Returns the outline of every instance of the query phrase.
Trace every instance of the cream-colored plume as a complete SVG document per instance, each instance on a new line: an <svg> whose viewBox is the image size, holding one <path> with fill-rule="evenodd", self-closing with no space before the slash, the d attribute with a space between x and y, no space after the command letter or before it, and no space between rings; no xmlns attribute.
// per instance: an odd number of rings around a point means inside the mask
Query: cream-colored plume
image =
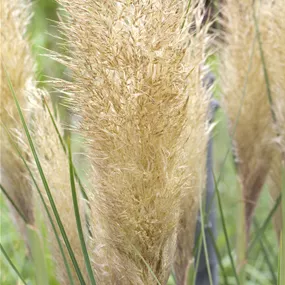
<svg viewBox="0 0 285 285"><path fill-rule="evenodd" d="M193 77L191 77L192 93L190 97L189 104L190 109L187 124L189 138L185 148L188 161L188 170L190 174L189 180L185 189L184 197L182 201L182 211L178 230L177 247L174 265L174 271L177 285L181 285L188 284L188 275L190 267L194 264L194 258L193 254L195 234L196 222L198 215L198 210L200 206L200 201L205 185L206 158L208 138L207 124L209 105L209 95L206 90L201 85L201 78L206 77L206 69L201 70L200 78L194 78L194 76L199 76L199 67L203 61L206 43L206 29L201 30L197 25L197 35L192 38L192 47L194 55L191 64L195 67ZM197 14L196 21L200 15Z"/></svg>
<svg viewBox="0 0 285 285"><path fill-rule="evenodd" d="M223 102L229 121L231 133L234 143L237 160L237 166L244 197L247 232L249 231L253 211L271 165L273 144L272 139L274 135L273 123L261 56L253 14L255 8L259 31L260 38L264 48L269 40L269 25L271 18L268 14L271 7L266 1L255 1L255 5L252 0L227 0L223 8L224 26L225 30L224 43L221 52L221 66L220 73L223 96ZM265 52L265 60L267 65L271 63L271 59Z"/></svg>
<svg viewBox="0 0 285 285"><path fill-rule="evenodd" d="M30 109L32 114L31 121L32 136L40 162L54 201L71 246L80 269L87 283L87 277L84 259L78 234L73 204L70 182L69 164L67 154L65 153L49 113L43 99L46 101L51 111L53 110L51 104L49 96L43 91L38 90L33 96L30 101ZM55 261L57 277L61 285L66 285L70 284L63 258L58 245L54 232L47 215L44 216L49 231L48 238L51 249L53 260ZM54 217L53 221L55 225L65 252L65 254L70 266L74 284L80 284L67 250L56 221ZM46 203L52 216L53 212L47 195L45 189L42 185L41 178L37 170L34 160L32 160L32 167L37 174L35 179L37 180ZM77 192L78 202L81 216L82 228L86 234L86 225L84 209L85 204L81 196L78 185L77 186ZM61 135L63 135L62 129L59 120L55 119L56 123ZM42 205L39 196L36 194L37 200L36 205Z"/></svg>
<svg viewBox="0 0 285 285"><path fill-rule="evenodd" d="M0 109L1 129L0 145L1 157L1 183L8 193L14 202L24 215L29 224L33 224L34 220L32 208L32 198L31 188L27 176L27 172L20 158L10 142L7 134L3 126L5 126L9 132L20 135L21 123L12 94L9 87L8 80L5 73L7 72L19 101L21 106L27 115L26 104L28 94L34 89L33 78L33 62L28 43L24 37L29 17L29 10L26 1L14 0L1 0L0 10L1 16L0 20L1 46L1 66L0 71L1 83L1 105ZM24 222L11 205L12 215L22 235L26 240L26 227Z"/></svg>
<svg viewBox="0 0 285 285"><path fill-rule="evenodd" d="M180 234L179 245L186 244L184 232L187 232L188 243L192 243L200 194L200 189L196 184L203 184L202 174L205 170L205 164L208 99L201 85L204 46L202 34L189 35L189 24L194 15L193 7L187 9L188 2L175 0L155 1L94 1L88 0L82 5L81 1L73 0L69 1L59 0L70 16L68 22L62 26L72 50L69 59L63 59L73 73L73 83L64 82L62 88L71 95L71 108L82 120L80 130L88 140L89 155L94 169L89 176L94 185L89 193L92 216L91 220L94 237L92 250L96 275L99 284L157 284L156 277L162 285L167 283L176 248L176 240L178 229ZM191 221L186 218L186 208ZM179 224L182 213L183 221Z"/></svg>
<svg viewBox="0 0 285 285"><path fill-rule="evenodd" d="M285 170L285 52L284 48L285 44L285 19L284 21L285 10L284 1L280 0L276 0L269 14L271 18L270 21L270 27L269 31L270 39L269 43L264 47L270 60L268 67L270 78L270 86L272 95L273 105L274 126L275 136L274 140L275 146L274 156L271 169L269 182L269 189L274 200L278 198L282 190L282 169ZM279 238L282 228L282 211L280 206L275 216L274 220L277 233Z"/></svg>

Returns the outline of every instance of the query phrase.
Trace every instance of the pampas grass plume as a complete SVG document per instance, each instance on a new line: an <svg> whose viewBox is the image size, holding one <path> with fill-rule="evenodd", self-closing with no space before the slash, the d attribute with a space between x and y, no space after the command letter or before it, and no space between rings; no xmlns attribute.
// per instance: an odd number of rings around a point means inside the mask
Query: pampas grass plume
<svg viewBox="0 0 285 285"><path fill-rule="evenodd" d="M206 145L206 117L208 102L201 89L201 67L203 59L203 46L202 39L189 40L188 26L193 17L193 12L187 12L187 3L180 1L85 1L83 6L80 1L75 0L69 1L59 0L69 15L67 22L61 24L71 50L69 57L56 57L65 63L73 73L73 82L62 82L62 89L71 95L70 108L81 117L81 125L79 131L88 139L88 155L92 162L92 170L89 175L93 185L88 194L90 200L92 228L94 235L92 251L96 276L99 284L156 284L158 279L161 284L166 284L176 251L176 237L181 228L180 219L186 208L182 201L187 196L188 215L192 217L191 234L193 237L200 190L195 184L201 179L197 168L204 172L204 160ZM192 134L196 131L189 126L197 124L197 135ZM201 139L198 151L196 135Z"/></svg>
<svg viewBox="0 0 285 285"><path fill-rule="evenodd" d="M272 110L275 117L274 125L273 126L275 135L273 139L275 146L272 165L269 180L269 188L274 200L278 198L282 191L282 169L285 170L285 63L285 52L284 48L285 42L285 22L284 17L285 11L284 2L281 0L275 0L269 13L270 19L270 31L269 29L270 41L264 46L266 54L270 60L268 65L268 69L270 77L270 84L273 102ZM274 221L278 237L280 237L282 226L282 210L280 205L275 216Z"/></svg>
<svg viewBox="0 0 285 285"><path fill-rule="evenodd" d="M254 3L250 0L227 0L223 7L223 25L225 29L224 42L221 51L221 66L220 73L223 96L223 104L227 113L232 134L237 158L237 167L244 197L247 232L249 232L253 211L269 170L271 162L273 145L271 141L274 134L270 107L257 36L253 15L253 9L256 10L261 41L265 43L268 39L268 27L270 20L267 9L270 5L262 1L260 4ZM265 63L269 63L268 59Z"/></svg>
<svg viewBox="0 0 285 285"><path fill-rule="evenodd" d="M33 78L33 62L27 40L25 38L25 33L29 18L29 7L25 1L15 0L3 0L0 5L1 21L0 31L1 33L1 66L0 70L1 84L1 105L0 109L1 129L0 150L1 148L1 183L9 194L11 198L24 215L29 224L33 224L34 220L31 202L32 200L32 194L31 187L27 178L27 172L20 158L13 147L3 126L11 133L13 137L21 136L20 126L21 126L20 120L13 97L10 90L5 72L6 71L10 79L21 106L25 109L26 107L28 94L34 89ZM11 204L11 213L23 237L27 240L25 224Z"/></svg>

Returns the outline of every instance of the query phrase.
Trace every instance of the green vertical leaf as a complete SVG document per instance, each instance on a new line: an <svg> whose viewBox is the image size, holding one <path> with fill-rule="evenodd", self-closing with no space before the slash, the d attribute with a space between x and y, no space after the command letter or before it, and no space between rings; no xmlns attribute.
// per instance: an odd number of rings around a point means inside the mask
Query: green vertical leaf
<svg viewBox="0 0 285 285"><path fill-rule="evenodd" d="M72 159L72 155L70 147L70 143L68 143L69 163L70 179L72 195L74 211L75 216L76 220L77 228L80 241L83 254L89 278L90 281L92 285L96 285L95 279L93 273L85 241L81 222L77 196L75 182L74 175L74 171Z"/></svg>

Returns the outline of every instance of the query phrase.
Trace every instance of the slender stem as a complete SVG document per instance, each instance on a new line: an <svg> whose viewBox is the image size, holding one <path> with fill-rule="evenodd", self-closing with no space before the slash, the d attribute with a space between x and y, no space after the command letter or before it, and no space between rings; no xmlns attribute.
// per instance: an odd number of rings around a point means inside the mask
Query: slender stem
<svg viewBox="0 0 285 285"><path fill-rule="evenodd" d="M13 263L11 259L10 260L9 256L3 247L1 243L0 242L0 247L1 251L8 262L9 264L13 269L16 273L17 275L23 283L24 285L28 285L27 284L22 276L16 267Z"/></svg>
<svg viewBox="0 0 285 285"><path fill-rule="evenodd" d="M282 224L281 243L281 251L280 262L280 266L279 270L281 271L280 274L280 284L285 284L285 269L284 271L285 265L285 162L283 158L282 177Z"/></svg>
<svg viewBox="0 0 285 285"><path fill-rule="evenodd" d="M75 182L74 175L74 171L72 159L72 155L70 147L70 143L68 143L69 164L70 178L71 188L73 203L74 212L76 220L77 228L81 246L84 257L85 263L90 281L92 285L96 285L96 283L90 261L85 241L81 222L77 196Z"/></svg>
<svg viewBox="0 0 285 285"><path fill-rule="evenodd" d="M246 262L247 242L247 236L246 225L245 208L245 204L243 200L243 193L240 188L239 190L238 188L238 192L240 196L240 201L238 209L238 219L237 240L237 263L240 282L242 285L245 284L246 280Z"/></svg>

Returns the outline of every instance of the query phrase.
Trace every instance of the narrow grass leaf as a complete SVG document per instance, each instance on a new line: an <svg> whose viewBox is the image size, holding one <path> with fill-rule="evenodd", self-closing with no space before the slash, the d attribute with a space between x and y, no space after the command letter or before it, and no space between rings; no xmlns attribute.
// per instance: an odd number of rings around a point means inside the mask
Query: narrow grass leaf
<svg viewBox="0 0 285 285"><path fill-rule="evenodd" d="M135 252L137 253L142 260L144 264L145 264L151 274L157 283L158 285L162 285L159 281L155 274L148 263L146 261L144 258L136 248L134 247Z"/></svg>
<svg viewBox="0 0 285 285"><path fill-rule="evenodd" d="M8 200L12 205L19 215L23 220L26 224L28 223L26 218L25 216L14 202L12 198L10 197L8 193L5 189L1 183L0 186L0 187L2 191Z"/></svg>
<svg viewBox="0 0 285 285"><path fill-rule="evenodd" d="M261 227L256 231L254 239L251 242L248 248L247 254L249 255L249 254L255 245L257 241L261 238L270 222L271 222L273 216L281 202L281 194L276 201L273 207L269 213L267 217Z"/></svg>
<svg viewBox="0 0 285 285"><path fill-rule="evenodd" d="M9 257L9 256L5 250L1 243L0 244L0 248L2 253L9 264L15 272L24 285L28 285L27 284L22 276L12 261Z"/></svg>
<svg viewBox="0 0 285 285"><path fill-rule="evenodd" d="M274 269L273 264L272 264L270 259L270 255L266 248L262 239L259 239L260 246L263 252L264 258L267 265L270 273L271 275L272 280L274 284L277 284L277 278ZM254 225L257 231L259 229L259 225L257 220L255 218L254 223Z"/></svg>
<svg viewBox="0 0 285 285"><path fill-rule="evenodd" d="M202 234L200 231L198 239L198 243L196 242L194 250L194 256L196 256L198 257L190 268L189 273L189 280L190 284L195 284L197 276L198 269L200 261L203 244L203 241Z"/></svg>
<svg viewBox="0 0 285 285"><path fill-rule="evenodd" d="M224 267L222 262L222 258L217 245L215 241L214 235L213 234L211 230L212 229L208 229L209 236L211 240L212 244L216 254L218 261L222 276L223 276L224 281L224 285L229 285L228 281L227 274Z"/></svg>
<svg viewBox="0 0 285 285"><path fill-rule="evenodd" d="M60 133L53 115L45 99L46 98L43 98L45 106L47 109L50 117L59 139L63 149L66 154L67 154L67 151L65 143L61 134ZM74 175L75 177L77 182L79 183L80 189L82 193L84 200L85 198L88 202L89 200L87 194L81 181L80 177L79 177L75 167L73 163Z"/></svg>
<svg viewBox="0 0 285 285"><path fill-rule="evenodd" d="M96 285L95 279L93 273L85 241L81 222L79 209L78 204L76 189L74 175L74 171L72 159L72 155L70 145L68 142L69 165L71 187L73 203L74 210L76 221L78 233L85 262L90 281L92 285Z"/></svg>
<svg viewBox="0 0 285 285"><path fill-rule="evenodd" d="M282 228L281 239L280 264L279 270L280 272L280 284L285 284L285 269L284 271L285 265L285 160L284 162L285 157L283 157L282 177Z"/></svg>
<svg viewBox="0 0 285 285"><path fill-rule="evenodd" d="M228 235L227 230L226 224L223 211L223 208L220 195L217 184L216 178L214 174L213 172L213 174L214 180L216 192L217 192L218 204L222 225L223 230L226 242L227 249L231 264L232 269L234 273L235 281L236 279L236 284L240 285L240 282L237 273L233 258L231 251L229 239Z"/></svg>

